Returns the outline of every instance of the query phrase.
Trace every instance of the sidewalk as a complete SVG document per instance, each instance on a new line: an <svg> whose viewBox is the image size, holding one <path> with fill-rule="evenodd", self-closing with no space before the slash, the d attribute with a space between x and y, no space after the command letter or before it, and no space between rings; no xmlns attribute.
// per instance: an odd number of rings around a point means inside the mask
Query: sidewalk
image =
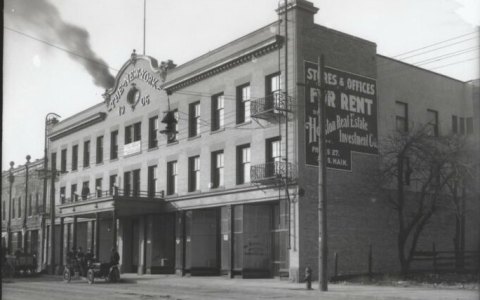
<svg viewBox="0 0 480 300"><path fill-rule="evenodd" d="M122 280L125 282L134 282L139 285L158 286L158 287L165 286L181 290L190 289L215 290L219 292L226 291L233 293L248 294L253 292L259 295L280 295L294 299L401 299L412 300L447 299L472 300L480 299L478 287L474 290L443 287L439 288L431 286L401 287L366 285L342 284L329 284L329 291L321 293L318 289L318 281L312 284L313 290L309 291L305 289L305 284L300 284L292 283L286 280L272 279L230 279L222 277L178 277L174 275L146 275L138 276L135 274L122 274Z"/></svg>

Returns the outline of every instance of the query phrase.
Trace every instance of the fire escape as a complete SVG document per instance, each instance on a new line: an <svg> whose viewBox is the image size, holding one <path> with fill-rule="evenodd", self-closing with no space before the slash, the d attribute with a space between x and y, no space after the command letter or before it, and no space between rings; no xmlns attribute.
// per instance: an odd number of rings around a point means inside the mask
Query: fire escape
<svg viewBox="0 0 480 300"><path fill-rule="evenodd" d="M267 186L278 186L278 187L295 182L297 175L297 170L296 165L289 162L287 163L284 157L282 157L273 161L268 161L263 164L259 164L251 166L251 182L255 184ZM290 110L292 99L291 97L286 97L285 93L278 91L263 98L258 98L251 101L251 118L256 119L261 119L271 123L279 123L288 118L288 113L292 112ZM288 153L286 149L284 153Z"/></svg>

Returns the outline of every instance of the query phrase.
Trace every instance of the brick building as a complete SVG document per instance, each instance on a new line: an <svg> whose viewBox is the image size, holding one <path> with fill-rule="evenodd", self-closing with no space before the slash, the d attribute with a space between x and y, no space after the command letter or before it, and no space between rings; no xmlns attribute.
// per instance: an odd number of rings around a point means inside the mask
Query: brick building
<svg viewBox="0 0 480 300"><path fill-rule="evenodd" d="M378 165L378 153L382 137L410 124L431 124L438 134L448 134L456 130L462 134L478 133L478 100L468 91L473 85L409 65L377 54L374 43L315 24L312 19L318 9L305 0L289 1L287 12L288 22L274 22L180 66L167 62L160 64L152 57L133 54L117 74L114 87L106 91L104 101L55 124L49 133L49 167L63 172L55 186L57 213L54 240L56 265L64 265L66 250L73 246L92 249L101 260L108 260L109 250L114 244L120 252L122 272L221 275L252 277L288 276L297 281L307 265L317 269L318 253L318 168L316 162L318 125L315 120L317 105L317 71L320 54L325 56L326 84L329 89L326 116L335 120L327 129L329 142L327 179L328 201L329 267L331 275L334 269L334 252L338 255L337 270L338 274L365 273L368 269L369 248L374 252L373 272L393 272L398 270L394 216L373 191L364 191ZM444 214L436 219L421 243L426 245L434 241L443 249L450 250L451 216ZM478 218L467 218L466 248L473 249L478 245ZM165 112L171 112L177 121L174 132L167 135L161 134ZM468 205L472 215L478 214L478 201ZM285 7L278 9L279 21L285 18Z"/></svg>

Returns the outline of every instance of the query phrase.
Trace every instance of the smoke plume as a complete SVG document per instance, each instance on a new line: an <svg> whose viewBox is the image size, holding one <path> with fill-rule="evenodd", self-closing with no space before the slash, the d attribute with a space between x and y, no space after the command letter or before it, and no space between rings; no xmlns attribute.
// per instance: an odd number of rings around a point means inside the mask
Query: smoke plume
<svg viewBox="0 0 480 300"><path fill-rule="evenodd" d="M106 62L97 56L91 47L89 39L89 34L85 29L64 21L61 17L57 8L46 0L6 0L4 4L4 14L7 27L13 25L14 29L23 32L31 32L37 37L51 43L59 44L70 51L69 57L82 65L93 78L95 85L102 87L106 89L112 87L114 83L114 78L109 71Z"/></svg>

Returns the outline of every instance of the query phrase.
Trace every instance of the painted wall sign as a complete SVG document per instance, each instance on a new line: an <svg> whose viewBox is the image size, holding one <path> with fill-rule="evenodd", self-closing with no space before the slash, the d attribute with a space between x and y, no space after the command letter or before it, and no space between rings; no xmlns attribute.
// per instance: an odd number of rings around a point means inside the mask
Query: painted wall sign
<svg viewBox="0 0 480 300"><path fill-rule="evenodd" d="M141 152L141 141L138 141L127 144L125 144L123 150L123 155L125 156L138 153Z"/></svg>
<svg viewBox="0 0 480 300"><path fill-rule="evenodd" d="M325 67L323 73L326 91L324 97L326 113L326 125L325 134L326 138L327 164L328 168L343 170L351 170L351 151L372 154L378 154L376 81L370 78L331 68ZM318 166L318 147L319 131L318 108L319 95L318 70L317 63L305 62L305 123L306 165Z"/></svg>
<svg viewBox="0 0 480 300"><path fill-rule="evenodd" d="M155 91L161 91L160 83L161 84L159 76L154 74L143 68L133 68L132 70L125 74L118 85L117 89L109 96L107 103L108 113L114 110L118 107L119 116L126 113L128 107L130 107L132 111L139 105L144 106L149 105L151 101L151 97L147 92L143 92L134 81L141 81L151 88ZM126 91L127 97L126 101L121 101L122 97Z"/></svg>

